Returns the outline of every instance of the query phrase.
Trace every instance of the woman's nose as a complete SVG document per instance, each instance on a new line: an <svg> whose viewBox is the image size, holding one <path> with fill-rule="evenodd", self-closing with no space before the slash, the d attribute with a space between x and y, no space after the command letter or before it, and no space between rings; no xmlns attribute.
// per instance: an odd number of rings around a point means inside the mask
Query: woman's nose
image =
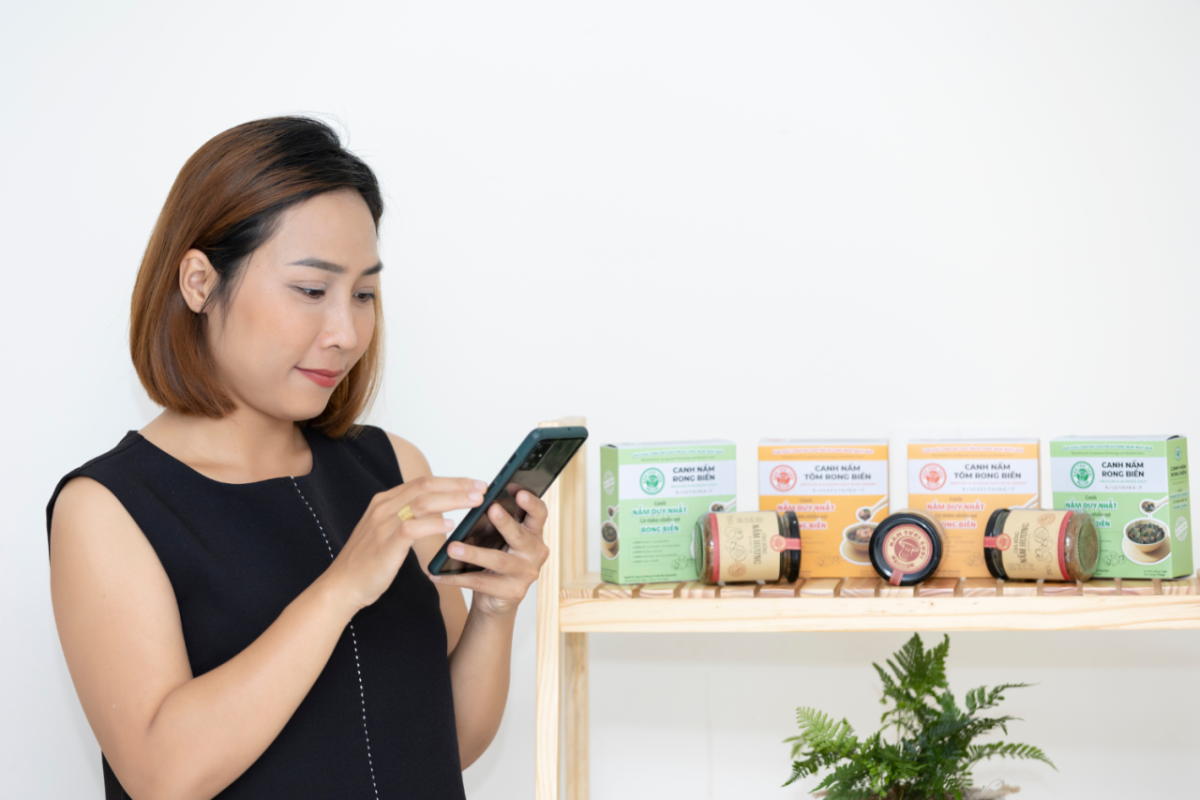
<svg viewBox="0 0 1200 800"><path fill-rule="evenodd" d="M353 350L357 345L357 337L351 305L352 299L348 298L345 302L329 304L323 336L325 346L335 346L345 350Z"/></svg>

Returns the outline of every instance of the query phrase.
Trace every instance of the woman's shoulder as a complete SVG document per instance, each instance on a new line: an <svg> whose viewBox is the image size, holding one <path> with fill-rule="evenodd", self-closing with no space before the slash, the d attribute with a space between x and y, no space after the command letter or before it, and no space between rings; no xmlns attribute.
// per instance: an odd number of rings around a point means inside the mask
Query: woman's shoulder
<svg viewBox="0 0 1200 800"><path fill-rule="evenodd" d="M107 484L111 476L117 476L128 470L128 464L139 438L136 431L129 431L114 447L94 457L63 475L56 484L46 508L47 536L51 532L55 508L62 505L64 515L69 513L73 516L104 515L125 513L123 507Z"/></svg>

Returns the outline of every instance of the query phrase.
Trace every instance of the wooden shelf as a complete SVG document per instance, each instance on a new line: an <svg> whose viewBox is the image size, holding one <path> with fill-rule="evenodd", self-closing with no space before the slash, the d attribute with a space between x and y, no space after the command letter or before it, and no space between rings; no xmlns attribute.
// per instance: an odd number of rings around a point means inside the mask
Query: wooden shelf
<svg viewBox="0 0 1200 800"><path fill-rule="evenodd" d="M586 573L586 457L582 449L544 497L550 510L543 537L551 553L538 579L535 800L588 800L588 632L1000 631L1005 630L1200 630L1200 579L1193 577L1175 581L1101 580L1071 584L1008 582L985 579L933 579L912 588L896 588L873 578L813 579L792 584L709 586L694 582L621 586L601 582L597 573ZM581 416L541 424L546 427L586 424Z"/></svg>
<svg viewBox="0 0 1200 800"><path fill-rule="evenodd" d="M673 632L916 631L1200 629L1200 580L1196 577L1174 581L1099 580L1074 584L1007 582L988 579L935 580L914 587L898 588L876 579L817 579L788 584L709 586L697 583L630 585L622 586L600 582L597 573L587 573L583 578L564 584L560 591L559 626L563 632Z"/></svg>

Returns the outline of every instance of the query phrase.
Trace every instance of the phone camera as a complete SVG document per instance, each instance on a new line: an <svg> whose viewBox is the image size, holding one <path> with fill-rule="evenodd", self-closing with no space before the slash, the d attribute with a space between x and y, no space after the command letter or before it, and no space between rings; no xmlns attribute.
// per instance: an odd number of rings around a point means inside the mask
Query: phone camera
<svg viewBox="0 0 1200 800"><path fill-rule="evenodd" d="M531 470L537 467L552 447L554 443L553 441L543 441L537 445L524 462L521 467L522 470Z"/></svg>

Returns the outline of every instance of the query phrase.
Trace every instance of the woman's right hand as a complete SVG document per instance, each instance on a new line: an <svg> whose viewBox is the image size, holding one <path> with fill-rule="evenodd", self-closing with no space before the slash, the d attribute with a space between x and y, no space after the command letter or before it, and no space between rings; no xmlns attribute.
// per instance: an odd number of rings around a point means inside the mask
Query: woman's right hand
<svg viewBox="0 0 1200 800"><path fill-rule="evenodd" d="M331 583L339 597L349 604L352 612L373 604L391 584L415 541L433 535L444 535L455 527L455 523L442 517L444 512L475 507L482 502L486 484L473 479L424 476L375 495L343 548L333 561L323 577ZM397 514L408 504L415 518L402 521Z"/></svg>

